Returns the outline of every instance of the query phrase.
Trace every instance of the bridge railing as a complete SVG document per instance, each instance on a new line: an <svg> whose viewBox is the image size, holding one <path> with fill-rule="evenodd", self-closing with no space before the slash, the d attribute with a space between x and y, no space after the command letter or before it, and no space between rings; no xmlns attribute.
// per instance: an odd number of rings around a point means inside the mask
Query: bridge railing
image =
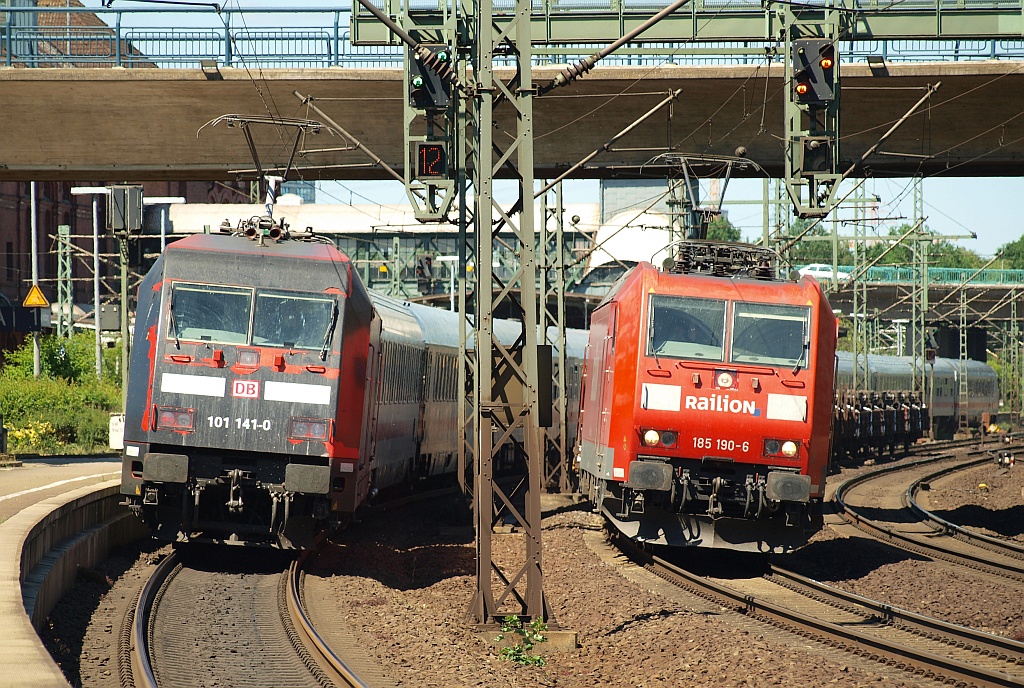
<svg viewBox="0 0 1024 688"><path fill-rule="evenodd" d="M152 68L198 68L203 60L215 60L220 66L397 68L402 66L403 48L391 44L356 45L353 39L352 10L293 7L214 11L209 7L188 8L164 6L155 8L0 7L0 63L9 67L54 67L58 66ZM1024 59L1024 40L1015 38L936 40L864 40L840 42L840 53L844 62L865 61L870 54L892 62ZM649 40L624 47L621 52L606 59L605 64L648 66L671 62L687 64L762 64L778 45L769 40ZM661 9L665 0L534 0L541 17L567 17L599 14L606 19L624 13ZM977 12L1013 10L1024 23L1024 0L906 0L893 5L900 10L922 8L945 12L945 21L958 10ZM593 43L552 40L534 49L536 64L562 63L593 53ZM764 17L761 0L701 0L692 3L694 10ZM408 2L409 7L437 11L438 0ZM497 13L513 11L515 2L498 3ZM398 2L377 0L379 5L390 8ZM868 0L858 0L857 5L869 6Z"/></svg>
<svg viewBox="0 0 1024 688"><path fill-rule="evenodd" d="M985 269L980 271L972 268L951 268L929 267L928 272L928 281L932 284L950 285L967 284L971 286L1024 286L1024 269ZM918 270L912 267L878 266L869 268L859 279L871 283L912 283L917 281ZM853 266L838 266L838 273L855 274L858 270Z"/></svg>

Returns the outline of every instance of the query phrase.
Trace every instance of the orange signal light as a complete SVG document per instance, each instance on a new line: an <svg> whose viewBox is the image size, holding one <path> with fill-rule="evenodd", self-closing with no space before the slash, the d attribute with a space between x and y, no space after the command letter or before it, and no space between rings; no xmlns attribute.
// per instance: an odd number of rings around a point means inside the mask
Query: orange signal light
<svg viewBox="0 0 1024 688"><path fill-rule="evenodd" d="M831 69L834 65L834 59L829 56L825 56L821 58L819 65L826 70Z"/></svg>
<svg viewBox="0 0 1024 688"><path fill-rule="evenodd" d="M796 84L795 90L797 94L802 96L807 94L809 90L809 85L805 82L800 82Z"/></svg>

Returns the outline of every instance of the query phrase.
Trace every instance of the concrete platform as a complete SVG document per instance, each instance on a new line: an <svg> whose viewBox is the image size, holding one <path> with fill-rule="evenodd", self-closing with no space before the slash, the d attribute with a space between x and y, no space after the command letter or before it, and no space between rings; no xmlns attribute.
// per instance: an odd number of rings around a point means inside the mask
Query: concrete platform
<svg viewBox="0 0 1024 688"><path fill-rule="evenodd" d="M83 457L63 456L30 458L21 456L17 466L10 464L0 464L0 522L37 502L86 485L104 482L120 475L120 459L113 457Z"/></svg>
<svg viewBox="0 0 1024 688"><path fill-rule="evenodd" d="M79 528L72 522L59 523L61 510L74 521L74 505L79 501L92 502L91 496L99 488L114 489L120 484L120 465L116 459L98 460L91 458L61 457L29 460L19 467L8 465L0 470L0 619L3 659L0 674L0 688L62 688L70 685L41 642L26 607L23 585L31 574L30 569L35 568L36 581L30 596L33 608L44 616L60 594L68 577L74 578L78 562L99 554L108 534L97 529L82 539L68 540L66 534ZM73 555L62 559L56 556L60 549ZM60 542L61 548L54 548L55 540Z"/></svg>
<svg viewBox="0 0 1024 688"><path fill-rule="evenodd" d="M25 609L21 583L21 557L26 538L39 521L60 504L93 491L90 486L53 499L59 503L48 500L37 502L0 524L0 622L5 630L4 671L0 672L0 687L48 688L70 685L44 647Z"/></svg>

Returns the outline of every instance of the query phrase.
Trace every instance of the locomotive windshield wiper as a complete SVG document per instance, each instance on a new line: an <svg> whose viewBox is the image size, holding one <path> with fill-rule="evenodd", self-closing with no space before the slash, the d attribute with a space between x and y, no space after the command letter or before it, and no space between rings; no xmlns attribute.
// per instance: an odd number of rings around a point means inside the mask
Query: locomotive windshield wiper
<svg viewBox="0 0 1024 688"><path fill-rule="evenodd" d="M172 294L169 310L170 318L176 349L180 350L179 329L176 320L174 305L174 298Z"/></svg>
<svg viewBox="0 0 1024 688"><path fill-rule="evenodd" d="M793 369L793 374L798 373L803 366L803 364L806 355L809 349L809 337L805 334L800 354Z"/></svg>
<svg viewBox="0 0 1024 688"><path fill-rule="evenodd" d="M320 357L322 361L325 361L329 344L336 326L339 311L337 302L335 301L333 305L331 321L325 333L323 344L320 353Z"/></svg>

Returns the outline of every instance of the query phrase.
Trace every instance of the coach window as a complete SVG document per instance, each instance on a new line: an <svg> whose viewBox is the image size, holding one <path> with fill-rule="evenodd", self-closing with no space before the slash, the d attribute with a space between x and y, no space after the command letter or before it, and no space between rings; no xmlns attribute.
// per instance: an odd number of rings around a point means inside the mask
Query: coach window
<svg viewBox="0 0 1024 688"><path fill-rule="evenodd" d="M731 361L735 363L754 363L764 365L795 366L807 366L809 359L809 309L805 307L785 306L759 303L735 302L734 307Z"/></svg>
<svg viewBox="0 0 1024 688"><path fill-rule="evenodd" d="M175 340L184 340L231 344L248 344L253 289L183 283L173 283L171 290L166 332L168 338Z"/></svg>
<svg viewBox="0 0 1024 688"><path fill-rule="evenodd" d="M380 342L380 358L378 374L379 378L378 384L379 404L386 404L386 394L388 350L388 342L382 339Z"/></svg>
<svg viewBox="0 0 1024 688"><path fill-rule="evenodd" d="M725 302L721 300L686 298L661 295L653 295L650 300L650 318L648 348L648 355L721 361L723 357L723 336L725 324Z"/></svg>

